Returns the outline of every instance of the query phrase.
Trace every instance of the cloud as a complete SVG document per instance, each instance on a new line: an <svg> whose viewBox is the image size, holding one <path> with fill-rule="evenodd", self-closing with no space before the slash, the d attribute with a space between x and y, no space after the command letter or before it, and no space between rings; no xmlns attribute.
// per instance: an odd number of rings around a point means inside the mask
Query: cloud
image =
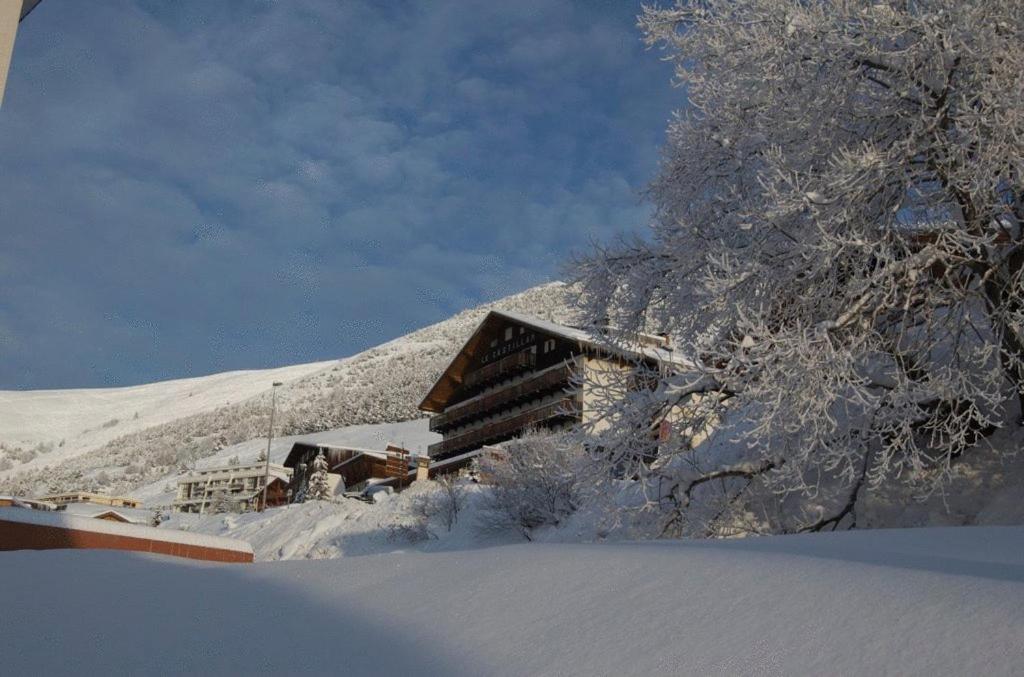
<svg viewBox="0 0 1024 677"><path fill-rule="evenodd" d="M326 0L200 2L47 0L22 25L0 126L0 307L0 388L55 387L118 384L343 356L464 308L552 278L569 252L619 230L640 228L648 215L637 194L654 171L663 126L680 95L668 87L668 66L642 50L634 25L637 8L626 3L516 2L385 3Z"/></svg>

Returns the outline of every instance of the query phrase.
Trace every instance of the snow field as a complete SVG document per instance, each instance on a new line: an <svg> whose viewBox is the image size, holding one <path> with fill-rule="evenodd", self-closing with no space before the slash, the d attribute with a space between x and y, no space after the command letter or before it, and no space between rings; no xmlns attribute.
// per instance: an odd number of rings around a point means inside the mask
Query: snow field
<svg viewBox="0 0 1024 677"><path fill-rule="evenodd" d="M118 674L249 673L475 675L794 674L1013 675L1024 660L1024 527L868 531L734 541L600 545L530 544L436 552L400 552L317 562L287 562L219 566L113 552L60 551L4 553L0 558L0 608L18 611L0 616L0 653L10 674Z"/></svg>

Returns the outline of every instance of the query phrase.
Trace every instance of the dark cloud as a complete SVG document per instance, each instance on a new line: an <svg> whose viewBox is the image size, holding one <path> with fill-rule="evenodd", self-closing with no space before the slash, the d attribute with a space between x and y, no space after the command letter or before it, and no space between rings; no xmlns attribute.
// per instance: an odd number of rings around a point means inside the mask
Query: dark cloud
<svg viewBox="0 0 1024 677"><path fill-rule="evenodd" d="M632 3L454 1L393 3L306 0L235 2L128 0L100 3L47 0L26 21L19 34L0 130L0 387L19 388L109 385L335 357L363 349L464 308L552 278L569 251L646 221L638 192L655 169L662 128L681 95L668 87L669 67L641 47Z"/></svg>

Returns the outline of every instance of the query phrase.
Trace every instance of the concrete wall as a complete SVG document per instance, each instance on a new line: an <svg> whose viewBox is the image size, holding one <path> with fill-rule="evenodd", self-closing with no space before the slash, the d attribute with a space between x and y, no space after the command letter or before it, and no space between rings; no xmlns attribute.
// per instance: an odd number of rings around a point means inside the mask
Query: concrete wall
<svg viewBox="0 0 1024 677"><path fill-rule="evenodd" d="M606 388L610 388L614 391L625 386L625 378L631 370L630 366L617 361L594 357L588 357L585 361L584 370L585 380L581 389L582 419L583 424L593 423L597 417L599 392ZM607 429L611 423L606 420L595 423L595 431Z"/></svg>

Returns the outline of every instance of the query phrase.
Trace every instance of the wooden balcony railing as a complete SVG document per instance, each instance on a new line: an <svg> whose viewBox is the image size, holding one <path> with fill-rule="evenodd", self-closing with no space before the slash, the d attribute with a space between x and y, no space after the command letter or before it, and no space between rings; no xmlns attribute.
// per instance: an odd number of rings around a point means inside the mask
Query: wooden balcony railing
<svg viewBox="0 0 1024 677"><path fill-rule="evenodd" d="M497 381L509 377L526 370L532 369L536 363L536 355L525 351L512 354L493 363L480 368L466 375L463 386L468 389L480 388Z"/></svg>
<svg viewBox="0 0 1024 677"><path fill-rule="evenodd" d="M431 431L440 432L492 411L513 406L518 403L541 396L545 393L569 387L575 372L575 366L572 362L550 369L513 385L463 403L452 406L443 413L431 417L429 427Z"/></svg>
<svg viewBox="0 0 1024 677"><path fill-rule="evenodd" d="M465 432L428 446L428 455L432 457L441 456L478 447L490 443L507 440L531 426L562 418L579 418L582 409L576 398L570 396L545 405L516 414Z"/></svg>

